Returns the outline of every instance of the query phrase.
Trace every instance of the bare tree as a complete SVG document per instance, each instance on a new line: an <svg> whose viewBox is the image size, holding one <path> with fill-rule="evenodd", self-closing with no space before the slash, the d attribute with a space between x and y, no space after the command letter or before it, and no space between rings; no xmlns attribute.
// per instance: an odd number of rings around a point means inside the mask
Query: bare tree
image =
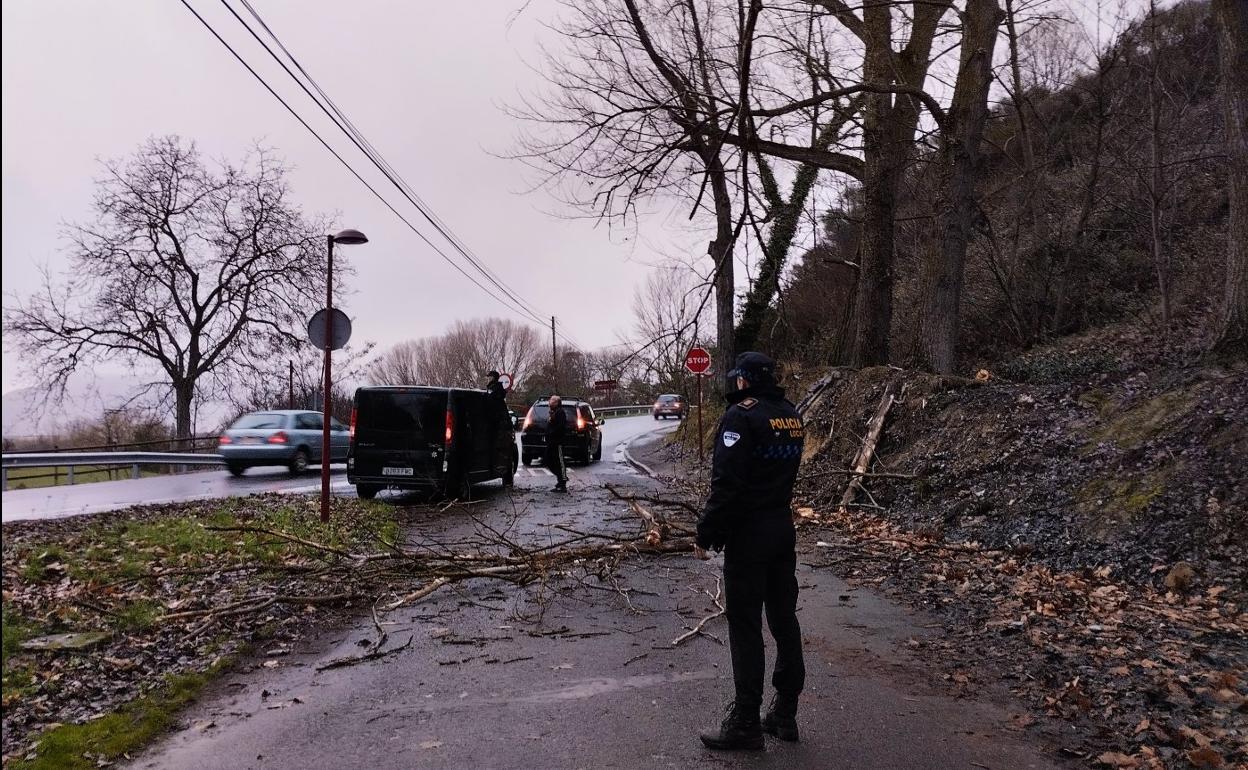
<svg viewBox="0 0 1248 770"><path fill-rule="evenodd" d="M700 299L695 278L680 267L657 268L635 292L633 302L635 343L631 346L639 353L619 360L635 360L640 364L642 377L663 389L671 389L684 379L684 358L690 348L700 343Z"/></svg>
<svg viewBox="0 0 1248 770"><path fill-rule="evenodd" d="M736 7L706 0L592 0L567 3L568 19L557 29L565 39L565 50L547 58L547 75L553 94L514 113L542 127L521 138L519 157L540 168L550 186L560 186L571 202L608 221L630 221L640 202L657 195L673 195L691 203L692 216L703 212L713 218L715 234L708 246L715 297L717 338L722 358L731 358L735 319L735 282L734 247L744 223L739 180L748 174L746 157L725 142L724 136L748 127L748 116L738 107L748 96L754 32L763 3L753 0Z"/></svg>
<svg viewBox="0 0 1248 770"><path fill-rule="evenodd" d="M1218 351L1242 355L1248 347L1248 7L1240 0L1213 0L1214 16L1217 29L1225 130L1225 139L1229 182L1230 220L1223 309L1216 345Z"/></svg>
<svg viewBox="0 0 1248 770"><path fill-rule="evenodd" d="M545 352L540 335L535 328L503 319L491 318L457 322L442 335L399 343L383 354L369 367L368 378L376 384L422 384L458 387L480 387L484 385L486 372L493 370L510 373L518 384L537 372Z"/></svg>
<svg viewBox="0 0 1248 770"><path fill-rule="evenodd" d="M192 402L214 375L252 367L277 341L298 339L305 320L324 288L323 228L314 227L291 201L284 165L269 151L261 149L241 165L206 166L193 144L170 136L151 139L126 161L107 162L94 199L96 222L70 228L72 267L60 284L47 275L41 292L4 310L6 329L41 380L61 389L70 373L106 360L159 369L173 397L176 434L183 438L192 432Z"/></svg>

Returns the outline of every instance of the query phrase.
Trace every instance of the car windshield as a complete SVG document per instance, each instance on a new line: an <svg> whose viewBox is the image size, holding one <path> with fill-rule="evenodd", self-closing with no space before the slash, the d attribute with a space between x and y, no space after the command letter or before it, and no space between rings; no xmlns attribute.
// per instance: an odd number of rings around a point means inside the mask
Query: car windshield
<svg viewBox="0 0 1248 770"><path fill-rule="evenodd" d="M285 420L285 416L280 414L262 413L255 413L246 415L237 420L231 427L231 429L277 429L283 427Z"/></svg>
<svg viewBox="0 0 1248 770"><path fill-rule="evenodd" d="M666 404L676 403L680 401L680 396L666 395L659 398L660 402Z"/></svg>

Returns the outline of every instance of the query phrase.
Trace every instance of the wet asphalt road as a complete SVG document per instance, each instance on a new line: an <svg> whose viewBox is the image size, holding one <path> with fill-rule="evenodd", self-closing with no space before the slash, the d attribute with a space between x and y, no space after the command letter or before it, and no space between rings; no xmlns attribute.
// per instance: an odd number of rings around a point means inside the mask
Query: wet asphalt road
<svg viewBox="0 0 1248 770"><path fill-rule="evenodd" d="M320 467L293 477L286 469L277 467L259 467L248 470L244 476L236 478L224 470L209 470L173 475L31 489L16 489L5 491L0 498L0 515L4 522L25 519L57 518L113 510L138 505L209 499L273 492L299 494L320 492ZM655 429L657 424L649 417L625 417L609 420L604 427L604 459L611 459L613 449L634 436ZM333 465L331 481L333 494L354 496L354 487L347 483L345 465ZM540 467L521 471L522 475L544 473Z"/></svg>
<svg viewBox="0 0 1248 770"><path fill-rule="evenodd" d="M952 698L937 685L921 657L908 651L907 641L933 633L930 620L895 606L867 589L849 587L824 570L802 567L800 610L809 673L799 717L803 738L798 745L768 740L767 752L729 755L707 751L695 733L717 722L732 690L724 619L711 620L704 635L674 648L670 642L712 611L721 561L702 563L684 555L624 559L612 574L593 562L558 581L522 588L481 581L452 586L388 617L391 646L413 639L410 647L383 660L317 673L316 666L337 657L357 655L375 632L368 618L301 643L287 654L266 654L226 677L182 717L182 727L129 765L135 768L565 768L637 767L990 768L1005 770L1062 767L1036 745L1037 737L1010 729L1009 717L1023 710L986 685L976 700ZM539 542L568 537L558 526L624 532L637 531L627 509L602 490L604 481L653 492L657 483L636 473L616 455L591 469L575 468L568 496L550 494L551 479L539 467L519 477L514 492L487 488L475 514L513 537ZM409 540L468 541L480 530L462 511L431 511L409 530Z"/></svg>

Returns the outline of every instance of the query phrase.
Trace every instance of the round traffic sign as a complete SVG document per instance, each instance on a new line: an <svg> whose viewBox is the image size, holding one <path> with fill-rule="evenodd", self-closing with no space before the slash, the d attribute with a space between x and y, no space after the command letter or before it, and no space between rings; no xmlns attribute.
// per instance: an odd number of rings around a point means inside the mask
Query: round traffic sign
<svg viewBox="0 0 1248 770"><path fill-rule="evenodd" d="M509 373L499 373L499 381L507 393L512 391L514 383L513 376Z"/></svg>
<svg viewBox="0 0 1248 770"><path fill-rule="evenodd" d="M343 348L350 339L352 328L350 320L341 310L333 307L331 322L331 337L328 349L335 350ZM309 337L314 347L321 350L326 350L326 316L327 310L323 308L315 313L308 321L307 329Z"/></svg>
<svg viewBox="0 0 1248 770"><path fill-rule="evenodd" d="M711 358L709 352L700 347L693 347L687 354L685 360L685 366L691 372L698 375L706 373L711 367Z"/></svg>

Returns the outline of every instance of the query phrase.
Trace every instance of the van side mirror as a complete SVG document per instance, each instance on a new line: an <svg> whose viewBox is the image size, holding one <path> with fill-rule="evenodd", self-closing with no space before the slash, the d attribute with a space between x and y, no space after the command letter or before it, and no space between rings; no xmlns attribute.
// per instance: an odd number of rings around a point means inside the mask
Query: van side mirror
<svg viewBox="0 0 1248 770"><path fill-rule="evenodd" d="M596 425L600 426L598 427L604 426L606 421L605 418L598 418L596 421Z"/></svg>

